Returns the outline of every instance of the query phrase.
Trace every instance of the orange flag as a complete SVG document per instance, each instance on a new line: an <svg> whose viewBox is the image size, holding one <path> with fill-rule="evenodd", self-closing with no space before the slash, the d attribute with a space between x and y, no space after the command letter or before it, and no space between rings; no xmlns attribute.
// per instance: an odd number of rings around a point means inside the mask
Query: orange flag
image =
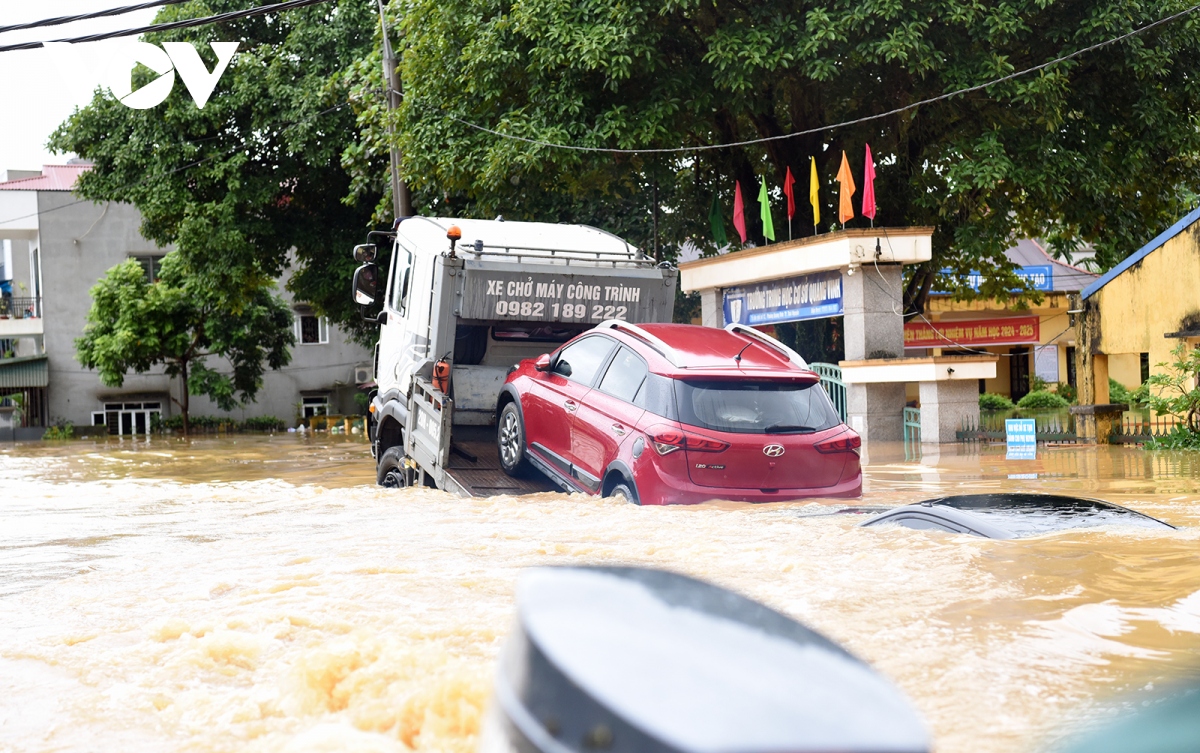
<svg viewBox="0 0 1200 753"><path fill-rule="evenodd" d="M847 221L855 217L851 200L856 188L848 161L845 152L843 152L841 165L836 177L840 184L839 199L839 222L844 226Z"/></svg>

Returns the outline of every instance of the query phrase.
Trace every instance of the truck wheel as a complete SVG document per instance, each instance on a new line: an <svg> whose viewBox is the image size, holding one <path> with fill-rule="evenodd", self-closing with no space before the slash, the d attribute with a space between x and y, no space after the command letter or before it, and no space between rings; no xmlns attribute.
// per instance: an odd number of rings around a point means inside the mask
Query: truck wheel
<svg viewBox="0 0 1200 753"><path fill-rule="evenodd" d="M501 465L504 472L511 476L520 476L530 467L526 456L525 433L519 409L515 402L509 402L502 410L498 421L497 442Z"/></svg>
<svg viewBox="0 0 1200 753"><path fill-rule="evenodd" d="M377 467L377 485L387 488L402 488L408 485L406 472L403 465L404 457L404 451L402 446L395 446L387 449L380 458Z"/></svg>
<svg viewBox="0 0 1200 753"><path fill-rule="evenodd" d="M634 504L641 505L636 492L628 483L622 482L617 484L612 488L607 496L617 499L621 499Z"/></svg>

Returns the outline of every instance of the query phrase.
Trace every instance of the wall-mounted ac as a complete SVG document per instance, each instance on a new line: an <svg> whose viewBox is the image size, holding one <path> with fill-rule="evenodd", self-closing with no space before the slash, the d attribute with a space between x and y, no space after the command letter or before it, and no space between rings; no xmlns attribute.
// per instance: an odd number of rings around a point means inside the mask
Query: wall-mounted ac
<svg viewBox="0 0 1200 753"><path fill-rule="evenodd" d="M363 384L372 381L371 370L370 365L357 365L354 370L354 380L355 384Z"/></svg>

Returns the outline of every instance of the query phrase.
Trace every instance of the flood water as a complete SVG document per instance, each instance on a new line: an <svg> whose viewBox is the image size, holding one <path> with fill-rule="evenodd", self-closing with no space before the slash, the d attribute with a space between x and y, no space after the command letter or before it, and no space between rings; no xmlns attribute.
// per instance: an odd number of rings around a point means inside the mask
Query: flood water
<svg viewBox="0 0 1200 753"><path fill-rule="evenodd" d="M1174 533L1112 527L1007 542L901 529L858 529L859 517L819 515L842 503L644 508L570 494L461 500L433 490L377 489L364 443L280 436L129 443L25 444L0 450L0 751L471 751L488 694L494 657L512 618L514 580L522 567L572 563L637 564L675 569L736 590L795 617L847 646L895 681L925 716L940 752L1044 750L1074 726L1120 711L1128 694L1196 677L1200 656L1200 457L1126 448L1042 448L1036 461L1006 461L1003 448L953 446L915 462L881 453L869 462L863 504L890 506L942 494L1004 489L1079 494L1118 502L1183 527Z"/></svg>

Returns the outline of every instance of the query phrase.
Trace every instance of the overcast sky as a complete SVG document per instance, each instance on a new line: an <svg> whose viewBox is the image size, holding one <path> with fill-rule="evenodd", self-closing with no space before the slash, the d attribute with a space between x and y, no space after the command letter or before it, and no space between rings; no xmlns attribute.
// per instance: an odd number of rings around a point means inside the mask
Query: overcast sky
<svg viewBox="0 0 1200 753"><path fill-rule="evenodd" d="M94 87L100 83L101 74L97 66L87 65L65 77L47 49L0 52L0 169L39 169L44 164L62 163L68 157L63 155L52 155L45 147L48 137L74 110L90 101ZM152 24L156 8L117 16L37 29L0 34L0 44L30 41L46 41ZM0 26L133 4L132 0L40 0L36 2L19 2L15 0L0 0Z"/></svg>

